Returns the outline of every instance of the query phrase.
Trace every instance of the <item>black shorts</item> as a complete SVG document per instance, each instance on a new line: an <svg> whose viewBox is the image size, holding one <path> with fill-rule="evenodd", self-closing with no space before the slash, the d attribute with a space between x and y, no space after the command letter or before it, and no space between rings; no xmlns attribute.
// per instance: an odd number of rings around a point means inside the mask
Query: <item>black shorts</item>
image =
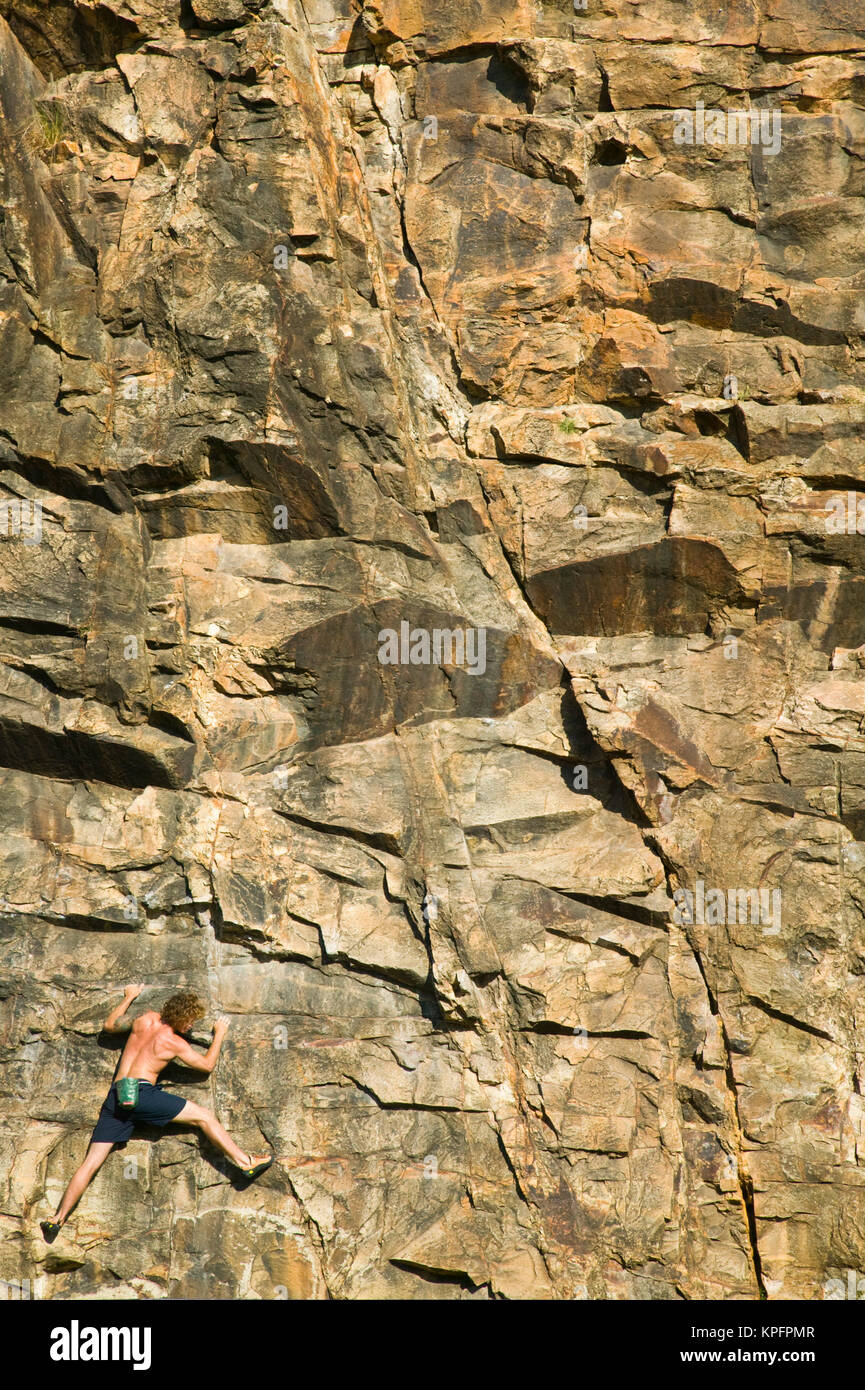
<svg viewBox="0 0 865 1390"><path fill-rule="evenodd" d="M90 1143L99 1142L122 1143L129 1139L136 1124L149 1124L164 1126L174 1120L187 1103L184 1099L163 1090L158 1085L140 1079L138 1103L133 1107L121 1106L117 1099L114 1082L101 1108L98 1120L91 1136Z"/></svg>

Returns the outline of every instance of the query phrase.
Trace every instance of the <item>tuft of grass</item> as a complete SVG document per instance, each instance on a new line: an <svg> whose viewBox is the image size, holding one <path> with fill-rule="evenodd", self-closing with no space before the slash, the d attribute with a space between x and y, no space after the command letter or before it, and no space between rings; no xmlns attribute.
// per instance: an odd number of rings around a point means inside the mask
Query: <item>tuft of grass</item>
<svg viewBox="0 0 865 1390"><path fill-rule="evenodd" d="M33 126L33 142L36 152L45 158L55 155L62 143L70 134L65 115L61 107L55 104L37 104L35 108L35 120Z"/></svg>
<svg viewBox="0 0 865 1390"><path fill-rule="evenodd" d="M559 429L566 434L571 434L577 431L577 427L574 421L568 417L564 417L559 422Z"/></svg>

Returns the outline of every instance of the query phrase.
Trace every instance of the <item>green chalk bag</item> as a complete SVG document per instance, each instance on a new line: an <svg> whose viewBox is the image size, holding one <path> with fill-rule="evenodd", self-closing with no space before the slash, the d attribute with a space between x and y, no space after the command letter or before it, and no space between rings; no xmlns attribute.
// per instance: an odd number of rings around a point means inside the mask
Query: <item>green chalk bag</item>
<svg viewBox="0 0 865 1390"><path fill-rule="evenodd" d="M118 1101L121 1106L132 1107L137 1104L139 1096L139 1082L137 1078L126 1077L115 1083Z"/></svg>

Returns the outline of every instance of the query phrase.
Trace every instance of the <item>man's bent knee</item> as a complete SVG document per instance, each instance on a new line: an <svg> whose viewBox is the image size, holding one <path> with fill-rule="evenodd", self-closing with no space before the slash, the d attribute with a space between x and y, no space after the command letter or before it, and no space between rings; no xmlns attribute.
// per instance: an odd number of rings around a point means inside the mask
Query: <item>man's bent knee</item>
<svg viewBox="0 0 865 1390"><path fill-rule="evenodd" d="M203 1107L193 1102L187 1102L184 1107L174 1118L174 1123L181 1123L193 1125L200 1125L211 1117L209 1111Z"/></svg>

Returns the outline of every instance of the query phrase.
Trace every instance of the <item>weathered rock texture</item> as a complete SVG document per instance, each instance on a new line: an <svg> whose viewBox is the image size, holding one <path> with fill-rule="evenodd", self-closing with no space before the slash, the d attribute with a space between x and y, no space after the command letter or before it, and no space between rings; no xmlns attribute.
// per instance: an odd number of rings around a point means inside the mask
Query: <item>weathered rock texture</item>
<svg viewBox="0 0 865 1390"><path fill-rule="evenodd" d="M0 540L3 993L2 1278L32 1278L42 1297L808 1299L865 1262L865 565L854 505L865 490L864 16L858 0L590 0L582 13L565 0L0 0L0 120L4 185L0 271L1 497L41 503L41 539L10 522ZM141 978L149 1007L185 983L234 1021L211 1084L174 1076L184 1095L210 1101L242 1142L276 1146L278 1166L243 1193L189 1131L143 1134L109 1160L54 1247L37 1232L81 1156L117 1055L98 1025L126 983ZM698 105L781 111L783 147L677 145L673 111ZM410 628L485 629L486 665L381 665L378 632ZM782 920L676 921L673 892L781 889ZM830 529L831 499L853 493L853 528Z"/></svg>

